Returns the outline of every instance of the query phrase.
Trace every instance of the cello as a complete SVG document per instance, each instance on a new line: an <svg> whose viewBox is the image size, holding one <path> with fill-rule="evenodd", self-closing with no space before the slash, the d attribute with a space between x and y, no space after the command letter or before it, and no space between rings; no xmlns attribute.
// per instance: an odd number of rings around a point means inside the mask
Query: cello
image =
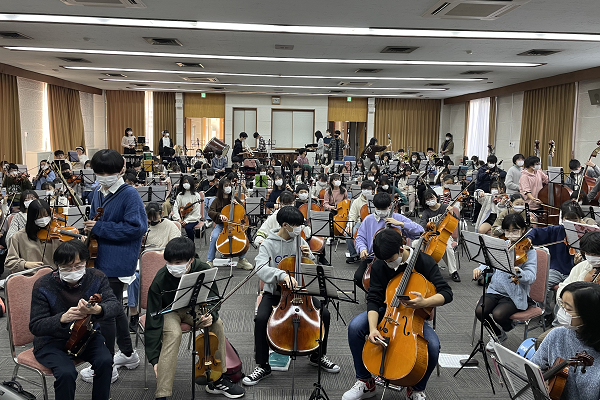
<svg viewBox="0 0 600 400"><path fill-rule="evenodd" d="M244 207L236 201L232 190L230 204L226 205L221 212L222 215L228 215L228 220L223 222L223 230L217 238L216 245L217 250L222 254L226 256L233 257L241 255L246 253L249 247L249 241L246 232L249 225L249 220Z"/></svg>
<svg viewBox="0 0 600 400"><path fill-rule="evenodd" d="M404 306L399 299L408 297L410 292L419 292L424 298L428 298L436 294L435 286L419 273L413 270L424 242L436 233L427 231L419 242L419 246L414 249L404 272L397 275L389 282L386 291L386 308L385 315L377 327L384 340L381 344L374 344L367 340L363 349L362 358L365 366L370 373L377 376L394 385L408 387L417 384L426 373L428 361L427 341L423 337L423 322L431 316L432 308L413 309Z"/></svg>
<svg viewBox="0 0 600 400"><path fill-rule="evenodd" d="M549 225L557 225L559 222L559 214L551 215L550 209L557 209L566 201L570 198L572 190L564 185L564 177L561 173L561 182L559 183L550 182L540 190L537 197L542 203L542 207L547 210L547 218L546 223ZM552 165L552 160L555 150L555 143L552 139L549 143L549 152L548 157L550 168Z"/></svg>
<svg viewBox="0 0 600 400"><path fill-rule="evenodd" d="M273 350L280 354L292 356L303 355L308 355L317 349L319 345L319 339L323 339L325 332L319 312L313 305L312 297L294 290L281 283L281 298L277 307L273 309L267 325L267 337L269 344ZM301 263L308 264L315 264L310 258L301 255L301 236L296 236L296 256L287 256L278 263L278 269L285 271L290 277L299 276ZM304 279L298 285L304 286ZM323 335L319 337L320 329Z"/></svg>
<svg viewBox="0 0 600 400"><path fill-rule="evenodd" d="M588 193L592 190L595 185L596 181L595 179L587 176L587 172L589 167L587 164L583 172L581 180L578 183L579 189L580 189L577 197L577 201L579 201L581 196L581 192ZM591 159L596 157L600 151L600 140L596 143L598 147L593 150L587 162L591 161ZM598 203L598 197L599 193L590 203L594 202Z"/></svg>

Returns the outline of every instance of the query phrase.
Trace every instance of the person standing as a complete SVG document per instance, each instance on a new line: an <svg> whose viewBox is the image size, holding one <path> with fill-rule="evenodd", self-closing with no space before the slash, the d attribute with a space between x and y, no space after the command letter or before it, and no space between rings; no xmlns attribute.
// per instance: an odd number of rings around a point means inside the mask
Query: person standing
<svg viewBox="0 0 600 400"><path fill-rule="evenodd" d="M241 163L243 160L243 154L241 154L246 152L245 146L245 142L248 136L246 132L241 132L239 135L239 139L236 139L234 143L233 151L232 156L232 162L236 162Z"/></svg>
<svg viewBox="0 0 600 400"><path fill-rule="evenodd" d="M161 132L162 136L162 137L159 142L159 148L158 150L160 158L163 159L166 157L171 157L174 153L172 140L170 138L170 134L168 130L164 130Z"/></svg>
<svg viewBox="0 0 600 400"><path fill-rule="evenodd" d="M445 139L445 140L441 147L440 152L440 156L451 155L453 154L454 146L452 133L447 133Z"/></svg>
<svg viewBox="0 0 600 400"><path fill-rule="evenodd" d="M525 198L525 200L528 205L530 210L535 211L539 210L541 202L537 197L539 192L543 187L543 186L548 184L548 177L541 169L541 162L539 158L535 156L528 156L524 162L524 169L522 172L519 182L519 188L520 192Z"/></svg>
<svg viewBox="0 0 600 400"><path fill-rule="evenodd" d="M256 151L261 152L267 152L266 143L263 137L257 132L256 131L253 135L253 136L257 141L258 139L258 144L256 148Z"/></svg>
<svg viewBox="0 0 600 400"><path fill-rule="evenodd" d="M345 144L344 140L341 137L341 133L338 129L334 133L334 138L330 142L328 146L330 150L331 156L333 161L342 161L344 156L343 152Z"/></svg>
<svg viewBox="0 0 600 400"><path fill-rule="evenodd" d="M505 180L506 190L506 194L514 194L519 193L519 183L524 163L525 158L523 154L518 153L513 156L513 165L507 172Z"/></svg>
<svg viewBox="0 0 600 400"><path fill-rule="evenodd" d="M378 140L374 137L372 137L369 142L367 146L363 151L361 155L361 158L367 157L371 162L371 163L375 161L375 153L381 152L387 148L387 146L378 145Z"/></svg>
<svg viewBox="0 0 600 400"><path fill-rule="evenodd" d="M127 128L125 131L125 135L123 136L121 144L123 148L123 153L126 154L136 154L136 149L135 151L136 143L136 138L133 134L133 130L131 128Z"/></svg>
<svg viewBox="0 0 600 400"><path fill-rule="evenodd" d="M321 131L316 131L315 134L315 138L317 142L316 157L315 165L319 165L324 154L325 148L324 140Z"/></svg>

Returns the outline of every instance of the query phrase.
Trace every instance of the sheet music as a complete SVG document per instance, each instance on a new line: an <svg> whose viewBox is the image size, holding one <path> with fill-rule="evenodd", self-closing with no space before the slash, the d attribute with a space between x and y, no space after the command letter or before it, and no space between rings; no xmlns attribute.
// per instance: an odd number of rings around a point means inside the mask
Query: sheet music
<svg viewBox="0 0 600 400"><path fill-rule="evenodd" d="M581 223L576 223L567 220L563 220L563 225L565 229L566 236L568 245L576 250L580 250L580 240L583 235L587 232L592 232L600 231L600 227Z"/></svg>
<svg viewBox="0 0 600 400"><path fill-rule="evenodd" d="M467 248L467 252L470 260L475 261L481 264L509 273L514 272L514 267L515 253L513 248L509 250L507 242L505 240L481 234L475 232L463 231L462 235ZM490 261L490 266L488 264L481 246L480 238L483 238L483 242L487 249Z"/></svg>

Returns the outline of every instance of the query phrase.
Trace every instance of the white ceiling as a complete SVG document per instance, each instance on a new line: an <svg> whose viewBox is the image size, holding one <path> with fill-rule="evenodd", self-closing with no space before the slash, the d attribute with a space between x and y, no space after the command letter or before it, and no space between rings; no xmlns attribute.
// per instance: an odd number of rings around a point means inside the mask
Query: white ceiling
<svg viewBox="0 0 600 400"><path fill-rule="evenodd" d="M0 22L0 31L18 31L34 40L0 40L0 46L22 46L228 55L357 59L516 62L547 63L539 67L486 67L362 65L328 63L324 64L167 58L12 51L0 47L0 62L37 72L104 89L124 89L133 83L100 81L104 76L101 72L67 70L59 67L67 64L55 57L83 57L93 63L69 65L130 68L177 69L175 61L202 62L205 71L305 75L354 76L360 81L365 75L353 73L358 68L380 68L384 70L372 76L464 78L460 73L469 70L492 70L485 82L451 82L445 92L421 92L425 98L445 98L494 88L600 65L600 42L590 42L417 38L364 37L214 31ZM426 19L420 16L437 0L374 0L370 2L354 0L304 1L244 0L143 0L147 9L127 9L69 6L58 0L1 0L0 13L22 13L227 22L327 26L412 28L589 33L596 33L600 10L597 0L533 0L494 21ZM340 79L307 79L218 76L220 82L234 84L336 86ZM345 95L397 95L400 91L376 90L381 87L422 88L427 82L391 81L373 81L372 90L349 90ZM127 72L127 79L185 82L182 78L189 75L183 71L179 75L167 74ZM184 47L151 46L142 37L178 38ZM535 48L559 50L563 52L547 57L523 57L516 54ZM412 54L380 54L385 46L418 46ZM205 86L170 84L149 84L153 87L173 89L205 89ZM327 89L296 89L284 88L283 92L312 93L329 93ZM275 89L231 86L228 90L264 92ZM275 44L294 45L293 51L275 50Z"/></svg>

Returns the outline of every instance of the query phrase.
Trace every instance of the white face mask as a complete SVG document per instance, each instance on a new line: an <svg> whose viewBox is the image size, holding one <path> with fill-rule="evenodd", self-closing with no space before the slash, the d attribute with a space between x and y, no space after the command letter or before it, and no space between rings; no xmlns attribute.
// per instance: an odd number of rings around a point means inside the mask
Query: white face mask
<svg viewBox="0 0 600 400"><path fill-rule="evenodd" d="M308 199L308 193L300 193L298 196L301 201L304 201Z"/></svg>
<svg viewBox="0 0 600 400"><path fill-rule="evenodd" d="M207 179L210 180L214 180L215 176L214 175L212 176L207 176Z"/></svg>
<svg viewBox="0 0 600 400"><path fill-rule="evenodd" d="M327 186L327 182L317 181L319 182L317 182L320 187L325 187Z"/></svg>
<svg viewBox="0 0 600 400"><path fill-rule="evenodd" d="M437 204L437 200L436 199L426 200L426 205L428 205L430 207L435 206Z"/></svg>
<svg viewBox="0 0 600 400"><path fill-rule="evenodd" d="M81 268L74 271L64 272L59 269L59 275L62 280L68 283L74 284L75 283L79 282L86 272L86 268Z"/></svg>
<svg viewBox="0 0 600 400"><path fill-rule="evenodd" d="M53 195L53 191L52 190L48 190L46 191L45 192L46 196L49 196Z"/></svg>
<svg viewBox="0 0 600 400"><path fill-rule="evenodd" d="M512 207L515 212L521 212L525 210L525 206L514 206Z"/></svg>
<svg viewBox="0 0 600 400"><path fill-rule="evenodd" d="M11 171L9 174L14 177L15 176L17 176L18 172L16 171Z"/></svg>
<svg viewBox="0 0 600 400"><path fill-rule="evenodd" d="M390 185L383 185L380 187L384 190L388 190L389 186Z"/></svg>
<svg viewBox="0 0 600 400"><path fill-rule="evenodd" d="M573 316L566 311L563 307L560 307L557 313L557 320L560 325L568 329L572 329L575 330L579 327L577 326L572 326L571 324L573 319L578 318L582 318L578 316Z"/></svg>
<svg viewBox="0 0 600 400"><path fill-rule="evenodd" d="M260 175L265 176L267 175L266 171L262 171L261 173L260 171Z"/></svg>
<svg viewBox="0 0 600 400"><path fill-rule="evenodd" d="M167 133L164 135L168 138L170 135L171 134Z"/></svg>
<svg viewBox="0 0 600 400"><path fill-rule="evenodd" d="M362 189L362 195L366 198L367 196L372 194L372 191L368 189L364 189L363 191Z"/></svg>
<svg viewBox="0 0 600 400"><path fill-rule="evenodd" d="M397 270L397 269L402 263L402 255L400 254L397 258L397 259L391 262L388 262L386 261L387 266L391 269L393 270Z"/></svg>
<svg viewBox="0 0 600 400"><path fill-rule="evenodd" d="M488 167L490 168L494 168L495 166L496 165L492 163L488 163Z"/></svg>
<svg viewBox="0 0 600 400"><path fill-rule="evenodd" d="M296 227L292 227L292 231L290 232L286 227L286 230L290 236L290 237L294 238L300 235L302 231L302 226L298 226Z"/></svg>
<svg viewBox="0 0 600 400"><path fill-rule="evenodd" d="M101 186L106 187L111 187L117 182L119 178L119 174L115 174L115 175L102 176L96 175L96 179Z"/></svg>
<svg viewBox="0 0 600 400"><path fill-rule="evenodd" d="M202 156L202 153L196 153L196 157L198 157L198 158Z"/></svg>
<svg viewBox="0 0 600 400"><path fill-rule="evenodd" d="M593 266L600 266L600 256L594 256L586 254L586 260Z"/></svg>
<svg viewBox="0 0 600 400"><path fill-rule="evenodd" d="M522 167L524 164L524 160L517 160L516 165L520 167Z"/></svg>
<svg viewBox="0 0 600 400"><path fill-rule="evenodd" d="M571 171L575 174L577 174L581 173L582 169L580 168L576 170Z"/></svg>
<svg viewBox="0 0 600 400"><path fill-rule="evenodd" d="M541 168L541 164L536 164L534 167L535 170L540 170Z"/></svg>
<svg viewBox="0 0 600 400"><path fill-rule="evenodd" d="M341 185L341 181L339 180L335 180L334 179L333 184L335 187L339 187Z"/></svg>
<svg viewBox="0 0 600 400"><path fill-rule="evenodd" d="M367 179L371 181L374 181L375 179L375 177L373 176L369 176Z"/></svg>
<svg viewBox="0 0 600 400"><path fill-rule="evenodd" d="M47 216L49 217L44 217L36 219L35 222L35 223L38 227L43 228L47 226L50 222L51 221L51 217Z"/></svg>
<svg viewBox="0 0 600 400"><path fill-rule="evenodd" d="M30 206L29 205L34 201L32 200L26 200L28 201L24 201L24 205L26 209Z"/></svg>
<svg viewBox="0 0 600 400"><path fill-rule="evenodd" d="M185 190L189 190L190 188L190 184L186 182L187 183L183 183L183 185L182 185Z"/></svg>
<svg viewBox="0 0 600 400"><path fill-rule="evenodd" d="M171 275L177 278L181 278L186 272L188 267L189 262L184 264L166 264L167 269Z"/></svg>
<svg viewBox="0 0 600 400"><path fill-rule="evenodd" d="M448 136L446 136L446 140L450 140L451 138Z"/></svg>
<svg viewBox="0 0 600 400"><path fill-rule="evenodd" d="M416 161L417 159L417 157L412 157L412 161Z"/></svg>
<svg viewBox="0 0 600 400"><path fill-rule="evenodd" d="M389 214L389 210L375 210L375 211L374 215L379 218L375 218L378 220L382 218L387 218Z"/></svg>
<svg viewBox="0 0 600 400"><path fill-rule="evenodd" d="M226 186L228 187L224 187L224 193L229 194L233 191L232 190L231 186Z"/></svg>
<svg viewBox="0 0 600 400"><path fill-rule="evenodd" d="M42 170L46 170L50 167L48 165L44 165L43 167L42 165Z"/></svg>
<svg viewBox="0 0 600 400"><path fill-rule="evenodd" d="M518 233L513 233L505 232L505 235L506 239L513 243L517 242L521 237L522 236Z"/></svg>
<svg viewBox="0 0 600 400"><path fill-rule="evenodd" d="M498 194L498 190L496 189L491 189L490 193L493 194Z"/></svg>
<svg viewBox="0 0 600 400"><path fill-rule="evenodd" d="M278 179L276 180L275 181L275 185L280 186L283 184L283 180L279 179Z"/></svg>

